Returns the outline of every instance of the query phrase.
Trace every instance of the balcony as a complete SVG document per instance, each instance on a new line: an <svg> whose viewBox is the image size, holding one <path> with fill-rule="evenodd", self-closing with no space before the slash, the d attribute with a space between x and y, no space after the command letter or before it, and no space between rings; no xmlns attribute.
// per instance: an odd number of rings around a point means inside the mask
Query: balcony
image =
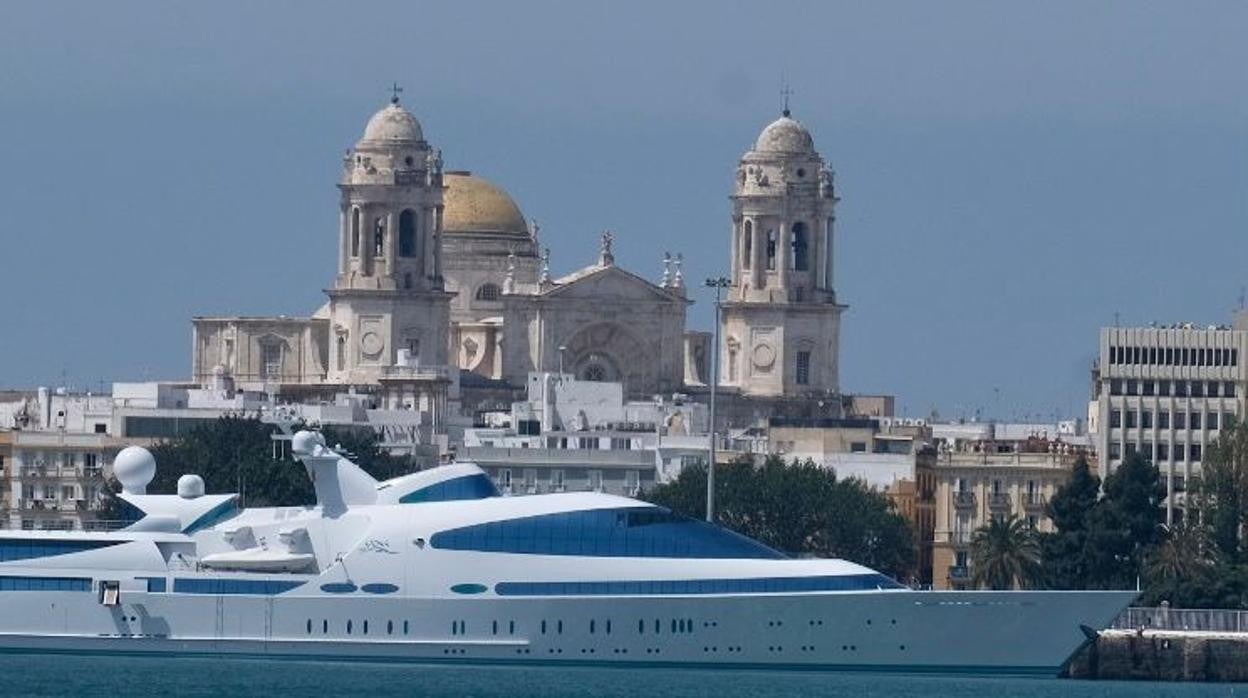
<svg viewBox="0 0 1248 698"><path fill-rule="evenodd" d="M948 534L948 539L951 544L961 547L969 545L972 541L974 535L974 531L962 530L956 530L958 531L953 531Z"/></svg>
<svg viewBox="0 0 1248 698"><path fill-rule="evenodd" d="M954 503L957 508L970 508L976 506L976 496L974 492L968 491L960 491L954 493Z"/></svg>
<svg viewBox="0 0 1248 698"><path fill-rule="evenodd" d="M951 581L966 582L970 580L969 566L963 566L955 565L948 568L948 577Z"/></svg>
<svg viewBox="0 0 1248 698"><path fill-rule="evenodd" d="M1036 510L1043 509L1046 505L1046 499L1041 493L1035 492L1028 492L1023 494L1023 507L1029 510Z"/></svg>
<svg viewBox="0 0 1248 698"><path fill-rule="evenodd" d="M1010 495L1004 492L998 492L989 494L989 507L992 509L998 509L1009 510L1012 505Z"/></svg>

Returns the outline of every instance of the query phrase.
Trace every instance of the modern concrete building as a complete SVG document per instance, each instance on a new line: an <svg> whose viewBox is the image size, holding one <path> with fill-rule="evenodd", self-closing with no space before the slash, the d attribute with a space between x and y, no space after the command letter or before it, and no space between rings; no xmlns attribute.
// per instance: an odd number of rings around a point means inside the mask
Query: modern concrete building
<svg viewBox="0 0 1248 698"><path fill-rule="evenodd" d="M1158 465L1166 486L1166 519L1169 524L1182 519L1187 484L1198 474L1205 452L1224 426L1243 414L1248 374L1243 362L1248 354L1248 327L1242 314L1233 326L1200 327L1189 324L1148 327L1111 327L1101 329L1098 360L1093 371L1093 399L1089 412L1096 434L1097 447L1106 475L1133 453L1140 453Z"/></svg>

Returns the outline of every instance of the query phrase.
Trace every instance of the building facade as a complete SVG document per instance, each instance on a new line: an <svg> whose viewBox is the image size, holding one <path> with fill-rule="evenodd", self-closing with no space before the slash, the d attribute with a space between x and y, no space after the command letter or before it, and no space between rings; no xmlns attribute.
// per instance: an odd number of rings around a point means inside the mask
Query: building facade
<svg viewBox="0 0 1248 698"><path fill-rule="evenodd" d="M1188 324L1167 327L1103 328L1100 334L1099 358L1093 373L1093 401L1089 413L1095 424L1098 450L1105 474L1110 473L1128 457L1138 452L1158 466L1166 487L1166 519L1169 524L1182 519L1187 486L1198 473L1205 454L1222 429L1244 414L1245 392L1248 388L1248 372L1242 362L1248 349L1248 330L1240 317L1235 326L1196 327Z"/></svg>
<svg viewBox="0 0 1248 698"><path fill-rule="evenodd" d="M1047 502L1069 478L1072 468L1081 457L1095 464L1085 437L1078 434L1063 435L1059 426L1017 428L1013 425L986 423L932 425L936 455L933 467L935 492L934 501L935 518L931 578L934 589L970 589L974 573L971 554L971 545L975 532L993 519L1007 520L1013 517L1023 520L1030 529L1048 533L1054 529L1046 511Z"/></svg>

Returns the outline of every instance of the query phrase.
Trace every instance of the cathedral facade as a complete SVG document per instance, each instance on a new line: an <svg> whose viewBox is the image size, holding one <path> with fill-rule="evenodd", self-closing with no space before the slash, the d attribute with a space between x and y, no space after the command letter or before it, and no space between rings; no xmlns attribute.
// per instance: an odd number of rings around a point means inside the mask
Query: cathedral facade
<svg viewBox="0 0 1248 698"><path fill-rule="evenodd" d="M708 355L720 352L722 390L747 399L837 394L840 306L833 289L833 224L835 202L831 174L815 149L809 132L787 114L767 127L740 163L732 197L731 265L733 285L723 309L721 346L710 347L709 333L686 330L688 295L679 257L666 259L662 278L653 282L615 264L613 234L602 233L599 256L581 269L555 276L537 230L503 188L467 170L444 170L441 152L427 142L418 119L395 98L369 120L360 139L344 158L339 188L338 265L323 307L308 317L194 317L193 380L204 385L226 377L240 387L308 397L350 392L378 393L378 406L425 409L457 394L461 379L523 388L531 371L565 372L583 379L621 382L631 397L705 389L709 382Z"/></svg>

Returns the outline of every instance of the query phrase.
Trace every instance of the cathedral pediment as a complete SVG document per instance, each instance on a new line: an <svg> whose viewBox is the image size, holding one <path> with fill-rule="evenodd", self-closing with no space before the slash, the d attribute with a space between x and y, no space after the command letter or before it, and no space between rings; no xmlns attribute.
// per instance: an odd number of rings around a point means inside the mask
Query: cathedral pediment
<svg viewBox="0 0 1248 698"><path fill-rule="evenodd" d="M609 298L613 301L625 301L629 300L650 302L691 303L678 291L665 289L615 265L593 265L556 280L550 287L539 292L538 296L566 298Z"/></svg>

